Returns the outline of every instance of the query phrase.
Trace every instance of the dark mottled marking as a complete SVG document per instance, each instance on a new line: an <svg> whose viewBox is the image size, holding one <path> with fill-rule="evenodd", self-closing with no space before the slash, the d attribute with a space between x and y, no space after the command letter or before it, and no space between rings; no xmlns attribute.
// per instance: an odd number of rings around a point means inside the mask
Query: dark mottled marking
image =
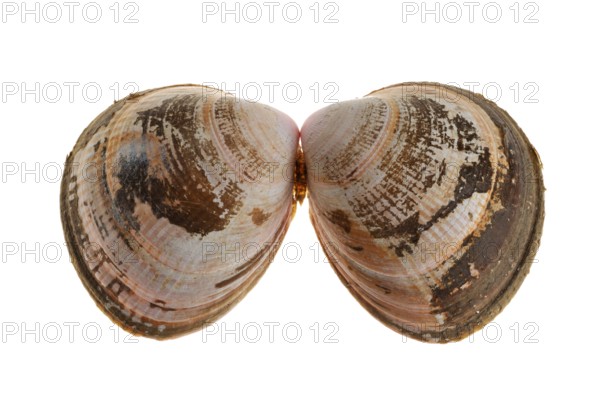
<svg viewBox="0 0 600 399"><path fill-rule="evenodd" d="M470 246L443 275L439 286L433 287L431 304L439 311L444 311L451 320L461 317L470 319L461 321L470 327L484 325L510 300L523 280L532 262L528 257L534 241L539 237L544 217L543 202L543 184L540 177L536 182L526 181L524 169L531 167L539 171L540 165L534 150L518 127L506 113L491 102L477 96L474 98L476 105L481 106L501 132L502 146L498 148L506 153L509 165L507 169L502 169L502 175L496 179L495 186L491 187L484 171L478 171L467 166L461 171L460 180L464 182L454 195L465 197L474 191L493 189L493 199L504 206L492 214L491 220L477 236L470 235L462 243L463 248ZM496 292L487 301L480 304L482 310L472 314L464 312L474 302L481 302L481 295ZM481 158L478 166L484 169L492 166ZM469 282L471 283L468 293L461 292L460 287ZM498 252L489 253L489 248L501 250ZM476 278L471 275L471 269L478 273ZM492 212L489 202L487 212Z"/></svg>
<svg viewBox="0 0 600 399"><path fill-rule="evenodd" d="M428 230L432 226L440 219L446 217L455 210L458 205L463 201L471 197L475 192L482 193L488 192L491 188L493 172L490 160L489 149L485 148L484 154L480 155L478 164L466 164L461 167L457 184L454 193L454 198L441 208L432 216L430 220L423 224L418 223L418 213L415 214L400 225L396 235L404 238L400 245L395 247L396 254L401 257L406 249L411 254L413 250L406 243L416 244L418 241L422 232Z"/></svg>
<svg viewBox="0 0 600 399"><path fill-rule="evenodd" d="M493 170L490 159L489 149L485 147L484 153L479 156L479 161L475 164L466 164L461 166L458 181L454 191L454 198L436 212L428 222L422 225L419 229L419 234L423 231L427 230L441 218L448 216L461 202L469 198L475 193L487 193L491 188L492 182Z"/></svg>
<svg viewBox="0 0 600 399"><path fill-rule="evenodd" d="M462 165L459 175L458 183L455 190L455 201L459 202L472 196L474 192L485 193L491 189L492 182L493 170L490 158L489 148L484 148L484 152L480 155L477 164L468 164Z"/></svg>
<svg viewBox="0 0 600 399"><path fill-rule="evenodd" d="M445 159L443 159L439 167L439 172L438 177L436 181L437 186L441 185L446 172L446 163Z"/></svg>
<svg viewBox="0 0 600 399"><path fill-rule="evenodd" d="M119 210L117 214L124 218L129 225L136 230L140 228L138 219L134 216L136 200L150 205L156 218L167 218L172 224L183 227L186 231L204 236L211 232L223 230L241 205L240 200L241 190L234 181L224 180L225 190L215 191L208 178L206 172L195 163L201 150L213 156L216 152L208 140L198 143L194 135L199 128L196 119L196 108L202 96L198 95L183 95L173 97L163 101L161 105L138 113L136 123L141 124L143 132L142 139L143 148L141 152L133 152L119 158L116 174L122 186L115 194L115 206ZM172 152L161 157L162 167L169 171L168 177L150 171L150 162L145 151L150 142L149 135L154 135L160 139L164 138L168 133L172 139ZM185 171L175 166L183 163ZM202 148L189 148L197 146Z"/></svg>
<svg viewBox="0 0 600 399"><path fill-rule="evenodd" d="M119 169L117 175L123 187L116 192L115 199L115 206L126 216L129 223L134 229L139 230L140 226L138 221L134 214L136 198L152 207L152 211L157 218L165 217L173 224L184 228L190 233L205 235L213 231L224 230L227 220L220 217L225 214L225 209L216 202L217 196L206 188L193 188L188 191L184 191L179 187L174 187L168 182L149 175L148 162L146 153L132 155L128 158L122 157L119 163Z"/></svg>
<svg viewBox="0 0 600 399"><path fill-rule="evenodd" d="M258 208L254 208L250 214L252 221L256 226L260 226L261 225L270 218L271 214L270 213L266 213L262 210Z"/></svg>
<svg viewBox="0 0 600 399"><path fill-rule="evenodd" d="M163 301L158 301L158 300L154 302L156 303L150 302L149 304L150 308L157 308L167 312L173 311L177 311L177 309L175 308L165 306L165 302Z"/></svg>
<svg viewBox="0 0 600 399"><path fill-rule="evenodd" d="M393 247L397 256L402 257L405 251L412 254L413 252L412 248L409 244L416 244L419 239L422 227L422 226L419 222L419 212L415 212L414 214L406 219L397 226L395 227L390 224L390 231L386 231L382 237L388 237L392 236L397 237L402 237L403 239L399 244Z"/></svg>
<svg viewBox="0 0 600 399"><path fill-rule="evenodd" d="M493 173L489 149L480 147L474 125L458 113L451 119L444 105L433 100L410 96L404 101L399 102L401 110L397 124L399 130L395 132L394 144L383 156L379 168L385 173L386 178L363 195L349 200L356 214L374 238L389 238L394 242L391 246L398 256L403 256L406 252L411 253L422 232L427 230L441 218L446 217L463 201L469 198L476 192L487 192L491 187ZM418 203L410 197L424 198L428 189L437 184L441 184L446 168L445 160L435 162L432 149L452 151L464 153L465 159L476 154L479 161L462 164L452 199L436 212L431 219L423 223L419 222L420 215L416 209ZM399 145L403 145L403 151L396 150ZM454 138L454 132L458 138Z"/></svg>
<svg viewBox="0 0 600 399"><path fill-rule="evenodd" d="M107 284L107 288L114 293L115 297L119 298L119 295L123 292L131 292L130 288L125 285L122 281L116 278L113 279Z"/></svg>
<svg viewBox="0 0 600 399"><path fill-rule="evenodd" d="M356 127L356 131L352 132L352 136L345 148L337 152L337 156L333 158L325 157L323 161L326 175L333 181L352 179L359 168L353 167L361 157L361 154L368 154L380 135L385 126L388 112L388 107L385 101L377 100L377 102L368 103L362 112L370 117L364 119L363 123ZM346 172L351 168L350 173Z"/></svg>
<svg viewBox="0 0 600 399"><path fill-rule="evenodd" d="M516 190L511 190L511 185L497 181L494 196L505 206L493 214L490 222L476 239L472 234L465 238L461 244L461 248L466 248L470 245L469 249L460 253L461 255L442 277L440 285L433 287L433 293L432 304L451 315L460 314L465 303L460 301L454 302L451 298L459 292L460 287L474 279L471 275L471 267L481 275L492 263L486 250L498 248L502 244L507 233L511 229L516 217L518 199L521 194ZM485 169L491 170L492 166L489 160L489 152L486 148L484 159L480 158L479 165L465 165L461 168L459 182L455 191L455 201L468 198L475 192L486 192L492 189L491 182ZM509 181L515 177L515 170L519 168L509 156L510 167L502 180ZM438 213L449 213L444 207Z"/></svg>
<svg viewBox="0 0 600 399"><path fill-rule="evenodd" d="M337 209L326 214L326 216L330 222L340 227L344 232L349 233L351 232L351 222L347 214L343 210Z"/></svg>
<svg viewBox="0 0 600 399"><path fill-rule="evenodd" d="M472 145L477 137L477 133L473 123L469 121L459 114L457 114L452 120L454 126L456 127L458 135L457 148L460 151L475 151L478 149Z"/></svg>
<svg viewBox="0 0 600 399"><path fill-rule="evenodd" d="M376 286L384 291L384 295L385 294L387 295L391 293L391 289L388 288L382 285L378 284L376 284Z"/></svg>
<svg viewBox="0 0 600 399"><path fill-rule="evenodd" d="M143 135L151 133L159 137L164 137L169 124L183 133L191 134L195 133L198 127L195 120L196 107L201 97L196 94L174 96L164 100L161 105L151 108L147 110L138 112L138 117L134 124L142 124Z"/></svg>
<svg viewBox="0 0 600 399"><path fill-rule="evenodd" d="M105 223L104 224L103 217L105 215L97 215L94 208L92 208L91 211L94 221L102 238L104 238L108 237L109 233Z"/></svg>
<svg viewBox="0 0 600 399"><path fill-rule="evenodd" d="M489 254L485 253L486 249L496 248L502 243L497 241L510 229L510 214L514 215L514 210L508 210L502 209L494 214L490 223L477 239L476 243L470 246L468 250L461 252L460 256L441 278L441 283L433 288L433 293L432 302L436 308L441 309L450 314L460 314L464 305L461 301L456 302L451 299L458 291L458 289L466 283L473 280L471 273L471 267L482 275L491 265L495 263L490 261ZM474 239L473 236L468 236L461 245L462 249Z"/></svg>
<svg viewBox="0 0 600 399"><path fill-rule="evenodd" d="M131 236L125 235L121 232L119 231L117 235L117 236L127 247L131 252L129 253L136 253L139 249L139 245Z"/></svg>
<svg viewBox="0 0 600 399"><path fill-rule="evenodd" d="M249 140L243 130L239 118L236 117L236 101L229 98L222 98L214 103L214 116L221 138L228 149L240 162L244 162L242 172L249 181L253 181L264 170L266 162L261 158L253 140Z"/></svg>
<svg viewBox="0 0 600 399"><path fill-rule="evenodd" d="M347 244L346 244L347 246L355 251L359 252L364 250L365 249L361 246L355 246Z"/></svg>

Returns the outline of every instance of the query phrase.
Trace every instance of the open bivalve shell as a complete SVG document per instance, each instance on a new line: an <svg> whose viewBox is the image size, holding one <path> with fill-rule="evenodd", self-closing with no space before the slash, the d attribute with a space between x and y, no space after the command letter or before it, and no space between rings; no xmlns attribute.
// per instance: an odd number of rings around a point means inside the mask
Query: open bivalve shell
<svg viewBox="0 0 600 399"><path fill-rule="evenodd" d="M242 100L211 88L192 85L172 86L134 94L112 105L85 129L68 158L61 189L61 216L68 245L77 273L100 308L127 331L154 338L170 338L202 328L222 316L252 288L265 271L286 232L298 203L309 193L311 222L337 275L355 297L373 315L393 330L427 342L444 342L461 339L489 322L510 300L527 274L539 241L544 215L541 164L533 147L511 117L493 103L468 91L432 83L406 83L378 90L361 99L334 104L311 115L300 131L288 116L270 107Z"/></svg>

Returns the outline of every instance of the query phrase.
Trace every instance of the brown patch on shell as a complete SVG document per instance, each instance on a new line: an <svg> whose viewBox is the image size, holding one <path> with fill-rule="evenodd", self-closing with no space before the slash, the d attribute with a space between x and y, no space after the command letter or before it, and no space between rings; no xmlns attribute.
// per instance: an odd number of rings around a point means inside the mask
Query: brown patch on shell
<svg viewBox="0 0 600 399"><path fill-rule="evenodd" d="M295 125L288 117L269 107L236 101L230 96L202 86L179 85L137 93L113 104L85 129L68 158L61 186L61 218L71 258L80 278L100 309L127 331L158 339L172 338L201 328L219 318L244 297L265 272L289 225L295 206L291 197L294 184L275 174L274 182L248 181L243 173L231 173L230 165L250 165L261 157L260 151L268 143L277 149L275 164L292 163L296 152L298 134ZM248 237L260 244L257 253L250 255L237 249L247 243L239 238ZM94 164L98 170L97 179L87 179L77 165ZM272 213L251 216L256 203L266 207ZM256 230L253 220L262 222L261 230ZM239 227L231 232L232 222Z"/></svg>
<svg viewBox="0 0 600 399"><path fill-rule="evenodd" d="M378 126L379 131L368 134L336 122L344 119L344 102L314 113L302 129L308 167L345 158L345 153L364 160L359 168L345 168L343 161L319 169L326 172L321 180L311 180L311 220L328 257L339 278L362 305L387 326L401 333L426 342L447 342L461 339L491 321L512 298L528 271L541 234L544 212L541 167L537 154L521 130L505 111L481 96L448 86L425 83L407 83L379 90L365 98L365 105L376 100L387 104L388 112L382 110L372 118L388 114L388 122L375 124L364 122L361 126ZM372 116L367 106L361 107L355 99L348 103L348 113L353 120L368 119ZM376 137L370 148L361 148L354 139L358 136ZM341 137L340 146L324 148L322 141L333 142L336 137ZM440 92L451 93L454 103L434 94ZM489 248L498 248L499 253L492 257ZM352 225L352 235L345 229L343 225ZM351 181L339 179L352 176ZM455 178L449 179L451 169Z"/></svg>
<svg viewBox="0 0 600 399"><path fill-rule="evenodd" d="M61 186L61 217L71 258L79 276L98 306L125 330L159 339L170 338L198 329L218 319L247 294L262 276L284 236L297 208L311 187L310 217L323 248L338 277L361 304L388 327L425 342L447 342L461 339L491 321L512 298L529 270L541 233L544 215L544 193L539 156L515 122L495 104L466 90L432 83L405 83L375 91L364 99L333 105L312 115L303 128L302 148L298 144L298 130L288 118L269 107L241 102L207 87L181 85L135 93L109 107L85 129L68 158ZM295 163L293 180L266 187L253 180L271 162L261 150L273 144L281 157L276 164ZM258 252L239 261L240 231L249 237L260 236L264 242ZM98 181L85 180L76 168L84 160L100 165ZM441 255L436 246L454 238ZM454 101L436 96L436 92L455 95ZM205 243L210 249L197 252ZM455 180L448 182L454 168Z"/></svg>
<svg viewBox="0 0 600 399"><path fill-rule="evenodd" d="M271 215L270 213L266 213L262 210L258 208L254 208L250 214L252 218L252 222L257 226L259 226L263 224L266 220L268 220Z"/></svg>

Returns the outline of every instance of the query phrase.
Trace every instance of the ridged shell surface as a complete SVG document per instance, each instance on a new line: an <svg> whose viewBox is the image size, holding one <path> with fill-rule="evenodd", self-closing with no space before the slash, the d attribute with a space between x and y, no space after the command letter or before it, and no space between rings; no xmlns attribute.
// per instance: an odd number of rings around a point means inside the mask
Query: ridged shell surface
<svg viewBox="0 0 600 399"><path fill-rule="evenodd" d="M300 130L306 163L310 212L317 234L338 276L363 306L388 327L423 341L445 342L462 338L488 323L511 299L528 271L536 249L544 215L541 167L537 154L521 130L508 114L493 103L468 91L432 83L406 83L378 90L361 99L334 104L313 114Z"/></svg>
<svg viewBox="0 0 600 399"><path fill-rule="evenodd" d="M262 275L283 238L293 214L295 203L293 199L294 169L299 137L298 127L285 114L265 105L247 102L203 86L181 85L142 92L115 103L86 128L69 156L61 190L61 214L68 246L79 276L99 307L124 328L130 331L156 338L168 338L198 329L220 317L244 296Z"/></svg>

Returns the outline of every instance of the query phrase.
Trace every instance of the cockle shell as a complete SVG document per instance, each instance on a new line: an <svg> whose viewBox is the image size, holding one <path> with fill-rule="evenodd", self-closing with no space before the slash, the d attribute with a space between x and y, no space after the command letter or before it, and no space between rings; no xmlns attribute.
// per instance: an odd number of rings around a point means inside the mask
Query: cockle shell
<svg viewBox="0 0 600 399"><path fill-rule="evenodd" d="M201 328L222 316L250 290L265 271L286 232L297 204L309 193L311 221L331 263L342 282L370 313L394 330L427 342L446 342L462 338L490 321L512 298L529 269L541 232L544 213L541 165L535 150L510 116L493 103L468 91L432 83L406 83L378 90L361 99L334 104L311 115L300 132L290 117L270 107L241 100L208 87L190 85L172 86L134 94L112 105L85 129L68 158L61 188L61 213L66 239L77 272L99 307L126 330L158 339L177 336Z"/></svg>
<svg viewBox="0 0 600 399"><path fill-rule="evenodd" d="M243 297L261 277L283 238L295 210L294 173L299 137L298 127L288 116L265 105L243 101L211 88L191 85L180 85L142 92L115 103L91 123L81 135L68 159L61 189L61 215L67 241L78 274L99 307L121 326L132 332L156 338L172 337L198 329L220 317Z"/></svg>
<svg viewBox="0 0 600 399"><path fill-rule="evenodd" d="M544 216L541 165L537 154L521 130L505 111L481 96L454 87L425 83L406 83L378 90L361 99L334 104L311 115L301 129L302 145L305 155L311 219L324 249L341 281L367 310L390 328L423 341L444 342L459 339L480 328L498 314L513 296L528 271L537 246Z"/></svg>

